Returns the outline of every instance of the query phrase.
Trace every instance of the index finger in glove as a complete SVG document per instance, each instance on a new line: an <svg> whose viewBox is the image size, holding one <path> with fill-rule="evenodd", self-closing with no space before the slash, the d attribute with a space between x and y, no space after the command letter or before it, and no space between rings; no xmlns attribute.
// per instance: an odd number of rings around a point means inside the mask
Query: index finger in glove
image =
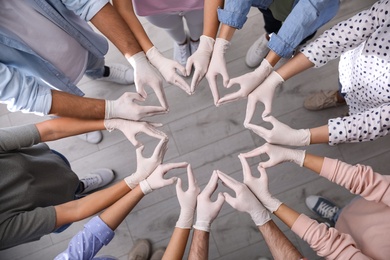
<svg viewBox="0 0 390 260"><path fill-rule="evenodd" d="M141 113L145 116L151 116L165 113L167 112L166 108L165 108L161 106L141 106Z"/></svg>
<svg viewBox="0 0 390 260"><path fill-rule="evenodd" d="M207 76L206 74L206 78L209 84L210 89L213 97L214 103L216 105L218 104L219 96L216 80L216 76Z"/></svg>
<svg viewBox="0 0 390 260"><path fill-rule="evenodd" d="M221 179L226 186L230 188L236 192L238 187L238 182L233 178L218 170L217 172L219 179Z"/></svg>
<svg viewBox="0 0 390 260"><path fill-rule="evenodd" d="M162 161L164 157L167 150L168 138L164 138L163 140L162 138L156 147L153 153L152 157L158 158L162 159L160 160Z"/></svg>
<svg viewBox="0 0 390 260"><path fill-rule="evenodd" d="M267 133L271 130L269 130L263 127L255 125L255 124L248 123L246 126L249 130L251 130L258 135L263 138L268 142L269 141L267 137Z"/></svg>
<svg viewBox="0 0 390 260"><path fill-rule="evenodd" d="M226 95L220 99L219 98L218 104L220 104L220 105L235 101L242 99L243 97L241 93L241 90L236 91L238 92L230 93Z"/></svg>
<svg viewBox="0 0 390 260"><path fill-rule="evenodd" d="M194 93L196 88L199 84L201 80L204 76L204 75L200 69L195 68L195 70L192 78L191 85L191 92Z"/></svg>
<svg viewBox="0 0 390 260"><path fill-rule="evenodd" d="M250 151L245 153L241 153L240 155L246 158L254 157L264 153L264 149L262 147L264 146L259 146L261 147L258 147Z"/></svg>
<svg viewBox="0 0 390 260"><path fill-rule="evenodd" d="M210 198L213 193L216 189L217 188L218 176L216 172L217 171L213 171L213 172L209 181L204 189L203 188L202 194Z"/></svg>
<svg viewBox="0 0 390 260"><path fill-rule="evenodd" d="M189 186L197 186L197 182L195 178L194 177L192 169L190 164L188 164L187 169L188 182Z"/></svg>
<svg viewBox="0 0 390 260"><path fill-rule="evenodd" d="M242 166L243 172L244 183L249 179L250 179L254 176L252 176L250 167L247 161L243 155L242 157L241 153L238 157L240 160Z"/></svg>
<svg viewBox="0 0 390 260"><path fill-rule="evenodd" d="M183 168L187 167L188 163L186 162L181 162L177 163L171 163L165 164L161 166L163 168L161 168L164 173L164 174L173 169L179 168Z"/></svg>
<svg viewBox="0 0 390 260"><path fill-rule="evenodd" d="M257 101L255 96L251 96L253 95L251 93L248 97L246 112L244 123L245 128L247 124L250 123L251 120L254 114L256 107Z"/></svg>
<svg viewBox="0 0 390 260"><path fill-rule="evenodd" d="M190 87L185 80L178 75L177 74L174 76L174 80L173 84L179 87L183 90L188 94L190 95L191 93L191 89Z"/></svg>

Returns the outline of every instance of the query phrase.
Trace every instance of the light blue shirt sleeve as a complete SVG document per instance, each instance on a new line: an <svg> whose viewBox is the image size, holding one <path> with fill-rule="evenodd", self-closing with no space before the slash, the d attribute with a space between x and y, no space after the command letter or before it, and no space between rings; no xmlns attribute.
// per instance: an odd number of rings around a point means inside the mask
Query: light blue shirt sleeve
<svg viewBox="0 0 390 260"><path fill-rule="evenodd" d="M93 258L103 246L108 244L113 238L115 233L104 223L99 216L94 216L89 222L84 225L84 229L74 236L69 243L68 248L56 257L55 260L83 259L93 259Z"/></svg>
<svg viewBox="0 0 390 260"><path fill-rule="evenodd" d="M86 21L90 21L108 2L109 4L109 0L62 0L62 2L67 8L68 9L74 11L81 18Z"/></svg>
<svg viewBox="0 0 390 260"><path fill-rule="evenodd" d="M1 77L0 86L0 103L3 103L7 105L8 110L13 111L19 111L33 113L40 115L46 115L50 112L52 101L52 97L51 90L48 86L42 85L33 77L24 75L23 73L16 69L8 66L0 62L0 73Z"/></svg>
<svg viewBox="0 0 390 260"><path fill-rule="evenodd" d="M307 37L315 32L320 27L330 20L336 15L339 8L339 0L300 0L295 6L284 22L278 33L273 33L268 44L269 48L281 57L286 58L290 58L293 54L297 46Z"/></svg>

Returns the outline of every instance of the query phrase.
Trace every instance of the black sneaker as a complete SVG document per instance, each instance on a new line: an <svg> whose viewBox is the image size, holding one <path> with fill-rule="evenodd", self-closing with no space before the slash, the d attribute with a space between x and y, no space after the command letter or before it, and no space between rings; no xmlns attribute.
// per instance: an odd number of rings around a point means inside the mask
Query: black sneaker
<svg viewBox="0 0 390 260"><path fill-rule="evenodd" d="M306 204L309 209L321 217L322 218L331 221L331 223L334 223L334 218L339 209L341 209L332 202L323 197L312 195L313 196L308 196L306 199Z"/></svg>

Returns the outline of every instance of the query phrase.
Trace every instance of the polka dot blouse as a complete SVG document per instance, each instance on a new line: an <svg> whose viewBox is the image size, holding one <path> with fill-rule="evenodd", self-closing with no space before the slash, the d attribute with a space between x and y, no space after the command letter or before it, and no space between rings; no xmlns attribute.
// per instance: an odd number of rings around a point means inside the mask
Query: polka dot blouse
<svg viewBox="0 0 390 260"><path fill-rule="evenodd" d="M390 0L377 2L369 9L361 12L345 21L341 22L325 32L314 41L303 47L301 51L316 67L321 67L329 61L340 57L339 68L339 78L346 101L349 107L350 117L344 118L331 119L328 123L330 135L329 144L333 145L344 142L355 142L373 140L388 133L387 122L389 114L390 106Z"/></svg>

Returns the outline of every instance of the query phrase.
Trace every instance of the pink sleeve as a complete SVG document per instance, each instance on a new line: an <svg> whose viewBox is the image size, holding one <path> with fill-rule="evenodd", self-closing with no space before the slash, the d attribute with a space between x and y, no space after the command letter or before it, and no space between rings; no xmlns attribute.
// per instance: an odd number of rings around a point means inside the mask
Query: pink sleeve
<svg viewBox="0 0 390 260"><path fill-rule="evenodd" d="M389 206L390 206L390 176L382 175L373 171L371 167L358 164L356 165L351 165L335 159L325 158L320 175L330 180L331 181L340 185L351 191L352 193L360 195L369 201L381 202Z"/></svg>
<svg viewBox="0 0 390 260"><path fill-rule="evenodd" d="M318 255L327 259L363 259L371 259L363 254L356 246L355 242L351 236L347 234L341 233L335 228L329 228L324 224L320 224L316 221L310 218L303 214L301 214L292 226L291 230L297 234L301 238L307 242L310 246Z"/></svg>

